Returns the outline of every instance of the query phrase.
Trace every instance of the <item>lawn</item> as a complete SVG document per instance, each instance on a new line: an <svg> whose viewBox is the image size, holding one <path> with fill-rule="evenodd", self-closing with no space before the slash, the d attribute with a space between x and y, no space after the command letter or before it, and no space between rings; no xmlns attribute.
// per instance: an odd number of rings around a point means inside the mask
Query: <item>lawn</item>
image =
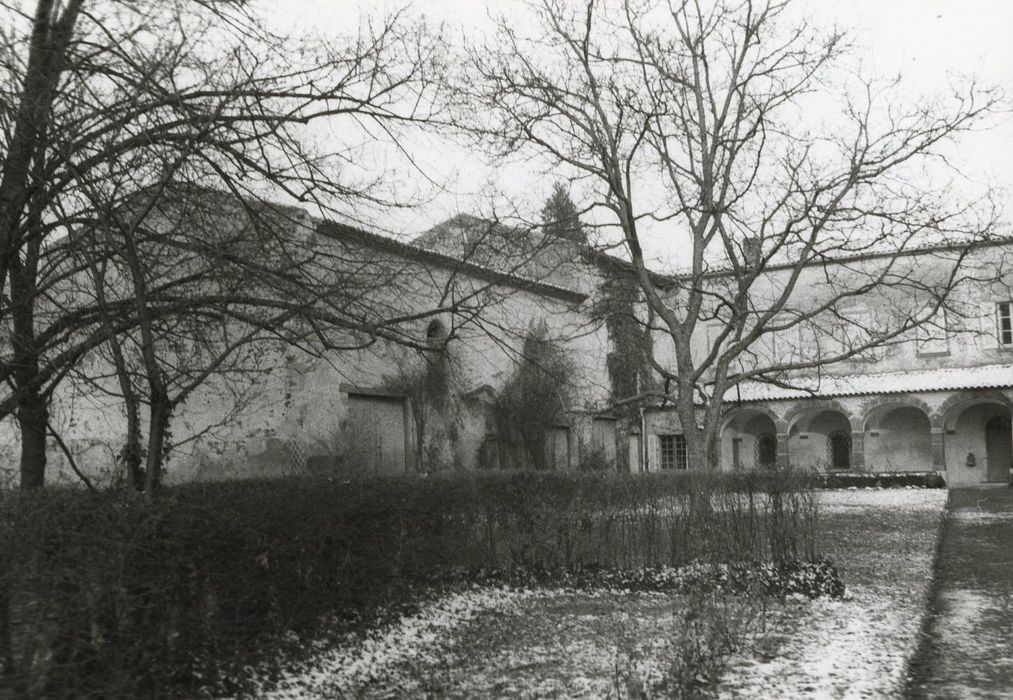
<svg viewBox="0 0 1013 700"><path fill-rule="evenodd" d="M945 490L897 489L821 492L823 549L841 567L848 590L843 601L799 600L761 604L741 598L714 598L701 616L700 601L684 595L611 591L534 590L476 587L444 596L384 627L332 649L322 650L310 665L291 670L276 686L271 698L355 696L359 697L436 696L586 697L654 695L687 669L679 667L688 655L702 653L715 672L697 679L695 694L729 697L880 697L898 694L921 624ZM720 639L727 641L730 653L708 656L700 649ZM709 620L706 632L699 626L702 618Z"/></svg>

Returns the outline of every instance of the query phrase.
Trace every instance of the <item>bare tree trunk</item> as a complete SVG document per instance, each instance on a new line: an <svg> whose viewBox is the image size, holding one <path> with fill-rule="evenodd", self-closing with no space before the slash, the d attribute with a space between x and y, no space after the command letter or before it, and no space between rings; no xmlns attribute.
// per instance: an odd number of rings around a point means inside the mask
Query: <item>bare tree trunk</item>
<svg viewBox="0 0 1013 700"><path fill-rule="evenodd" d="M698 427L696 409L693 398L693 386L691 382L681 380L678 385L678 391L675 401L682 433L686 441L688 468L692 470L707 470L711 467L707 453L705 437L702 430Z"/></svg>
<svg viewBox="0 0 1013 700"><path fill-rule="evenodd" d="M140 404L136 395L131 394L129 396L125 395L125 402L127 422L127 435L121 453L121 458L131 486L138 491L143 490L145 486L145 473L141 466L143 454L141 445Z"/></svg>
<svg viewBox="0 0 1013 700"><path fill-rule="evenodd" d="M130 486L139 491L143 490L145 485L144 471L142 467L143 453L141 445L140 398L134 388L120 339L113 331L113 326L108 309L105 291L105 272L108 259L104 259L101 266L95 265L92 270L95 289L104 327L109 336L108 345L116 372L117 379L124 402L127 425L125 440L118 457L122 463Z"/></svg>
<svg viewBox="0 0 1013 700"><path fill-rule="evenodd" d="M145 488L145 475L141 465L143 452L141 446L140 401L130 379L129 373L119 340L111 336L109 344L113 357L119 385L124 401L127 422L126 437L119 456L122 462L131 487L139 491Z"/></svg>
<svg viewBox="0 0 1013 700"><path fill-rule="evenodd" d="M55 95L54 89L63 68L67 48L84 0L71 0L59 16L60 3L49 0L39 0L34 17L25 78L20 98L11 141L0 164L3 175L0 179L0 294L5 286L7 274L15 265L20 243L20 220L30 191L29 178L33 157L38 153L40 143L43 139Z"/></svg>
<svg viewBox="0 0 1013 700"><path fill-rule="evenodd" d="M16 393L17 417L21 436L20 485L22 489L35 489L44 487L46 463L46 443L48 420L48 400L40 394L39 380L39 357L35 333L34 315L36 270L38 262L39 243L37 238L29 247L24 261L14 257L11 269L11 307L13 332L12 341L14 374L14 384Z"/></svg>
<svg viewBox="0 0 1013 700"><path fill-rule="evenodd" d="M157 374L153 377L148 377L151 384L150 415L145 475L145 490L150 497L154 497L161 488L164 450L170 416L173 410L163 383Z"/></svg>
<svg viewBox="0 0 1013 700"><path fill-rule="evenodd" d="M45 484L46 456L46 441L48 417L48 409L45 400L31 391L27 391L18 399L18 422L21 435L20 482L21 489L41 489Z"/></svg>
<svg viewBox="0 0 1013 700"><path fill-rule="evenodd" d="M124 229L124 257L129 267L134 289L134 300L141 339L141 355L149 390L149 428L144 487L150 498L154 497L161 486L164 447L167 429L172 407L164 377L158 361L153 315L148 304L148 287L133 229Z"/></svg>

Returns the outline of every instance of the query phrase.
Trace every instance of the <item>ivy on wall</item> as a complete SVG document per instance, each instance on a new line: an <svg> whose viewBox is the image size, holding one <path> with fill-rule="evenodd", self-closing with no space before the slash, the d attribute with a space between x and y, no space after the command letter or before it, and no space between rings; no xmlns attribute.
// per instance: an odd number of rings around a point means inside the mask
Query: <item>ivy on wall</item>
<svg viewBox="0 0 1013 700"><path fill-rule="evenodd" d="M606 276L601 288L600 299L593 313L597 318L605 323L612 349L607 356L607 366L613 403L619 404L654 388L655 381L650 364L650 354L652 350L650 333L635 314L635 308L640 299L638 283L631 275L615 270L605 270ZM620 407L620 411L635 411L637 402L630 402Z"/></svg>
<svg viewBox="0 0 1013 700"><path fill-rule="evenodd" d="M516 370L495 398L492 407L492 413L500 443L519 447L500 454L500 466L522 468L528 465L540 470L548 468L546 447L549 429L565 420L572 393L574 366L558 343L550 338L547 326L543 322L527 331L523 341L522 354ZM504 460L513 464L503 464Z"/></svg>
<svg viewBox="0 0 1013 700"><path fill-rule="evenodd" d="M446 346L441 345L421 354L421 362L402 361L396 363L398 370L385 378L384 387L394 393L404 395L408 400L413 427L418 470L428 472L440 469L446 441L456 441L456 417L452 415L450 358Z"/></svg>

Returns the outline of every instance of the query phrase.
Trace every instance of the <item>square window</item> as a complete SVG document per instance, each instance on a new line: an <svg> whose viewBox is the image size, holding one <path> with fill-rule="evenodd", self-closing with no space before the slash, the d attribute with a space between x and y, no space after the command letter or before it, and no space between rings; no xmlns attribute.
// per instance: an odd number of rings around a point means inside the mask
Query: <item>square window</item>
<svg viewBox="0 0 1013 700"><path fill-rule="evenodd" d="M688 468L688 458L686 441L684 435L678 434L669 434L667 435L659 435L660 459L660 468L663 470L673 470L675 469L684 470Z"/></svg>

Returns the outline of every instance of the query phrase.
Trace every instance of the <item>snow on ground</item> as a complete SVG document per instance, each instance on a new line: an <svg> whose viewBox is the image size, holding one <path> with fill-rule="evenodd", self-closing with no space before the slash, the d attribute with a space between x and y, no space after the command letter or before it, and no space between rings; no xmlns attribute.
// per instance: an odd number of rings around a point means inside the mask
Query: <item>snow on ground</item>
<svg viewBox="0 0 1013 700"><path fill-rule="evenodd" d="M265 697L278 700L293 700L315 697L339 697L354 693L355 689L369 682L386 677L396 667L409 663L438 663L441 652L452 639L456 630L484 613L514 609L523 601L540 594L535 591L477 587L471 590L451 594L425 605L415 614L403 617L392 624L345 646L330 650L309 664L309 669L285 675Z"/></svg>
<svg viewBox="0 0 1013 700"><path fill-rule="evenodd" d="M1010 575L1013 561L1013 488L993 487L982 489L962 489L951 493L950 513L937 571L938 578L932 623L913 681L919 698L1010 698L1013 685L1013 579Z"/></svg>
<svg viewBox="0 0 1013 700"><path fill-rule="evenodd" d="M951 517L958 521L976 524L983 524L1013 521L1013 513L1003 512L983 512L979 510L968 510L964 511L959 511L951 514Z"/></svg>
<svg viewBox="0 0 1013 700"><path fill-rule="evenodd" d="M292 671L263 696L277 700L350 696L393 697L409 695L552 697L598 697L613 690L618 651L622 646L634 651L636 675L644 679L661 672L655 667L674 634L673 600L667 596L570 593L477 587L427 603L417 612L320 656L303 671ZM852 577L845 600L791 601L772 610L766 629L747 650L732 658L721 680L721 698L874 698L896 696L903 685L906 663L915 649L925 609L925 599L946 491L923 489L850 489L820 492L820 510L837 523L840 564ZM611 630L626 629L632 638L621 645Z"/></svg>
<svg viewBox="0 0 1013 700"><path fill-rule="evenodd" d="M941 592L942 601L948 616L947 620L948 624L940 627L940 634L944 642L952 644L956 641L960 641L973 636L980 627L985 615L994 605L992 598L986 592L969 590L953 590Z"/></svg>
<svg viewBox="0 0 1013 700"><path fill-rule="evenodd" d="M853 509L882 508L889 508L894 510L919 511L940 509L945 504L948 493L946 489L910 488L857 488L819 491L821 511L825 513L847 512Z"/></svg>
<svg viewBox="0 0 1013 700"><path fill-rule="evenodd" d="M660 679L673 652L670 642L678 636L680 617L674 614L683 607L684 598L665 593L639 593L560 590L526 599L522 608L483 615L461 629L453 644L447 648L440 663L426 666L403 664L386 678L355 690L360 698L429 697L464 699L496 697L525 698L577 698L591 700L614 695L618 669L632 674L636 684Z"/></svg>
<svg viewBox="0 0 1013 700"><path fill-rule="evenodd" d="M903 684L906 661L916 646L921 620L919 605L899 605L895 598L864 587L855 587L843 601L815 601L798 612L800 619L783 623L797 628L795 634L788 636L773 658L742 656L732 659L721 683L721 697L734 698L880 698L895 695Z"/></svg>
<svg viewBox="0 0 1013 700"><path fill-rule="evenodd" d="M926 608L933 558L939 533L938 526L948 493L940 489L858 489L822 492L821 512L841 515L846 520L875 519L878 512L936 515L934 528L902 533L907 549L891 557L892 542L868 542L868 564L875 566L883 555L893 560L893 571L885 569L880 576L849 584L844 601L817 601L785 610L780 625L782 642L774 654L741 655L731 661L721 681L722 698L876 698L900 696L903 688L907 663L916 650ZM854 558L865 556L859 550Z"/></svg>

